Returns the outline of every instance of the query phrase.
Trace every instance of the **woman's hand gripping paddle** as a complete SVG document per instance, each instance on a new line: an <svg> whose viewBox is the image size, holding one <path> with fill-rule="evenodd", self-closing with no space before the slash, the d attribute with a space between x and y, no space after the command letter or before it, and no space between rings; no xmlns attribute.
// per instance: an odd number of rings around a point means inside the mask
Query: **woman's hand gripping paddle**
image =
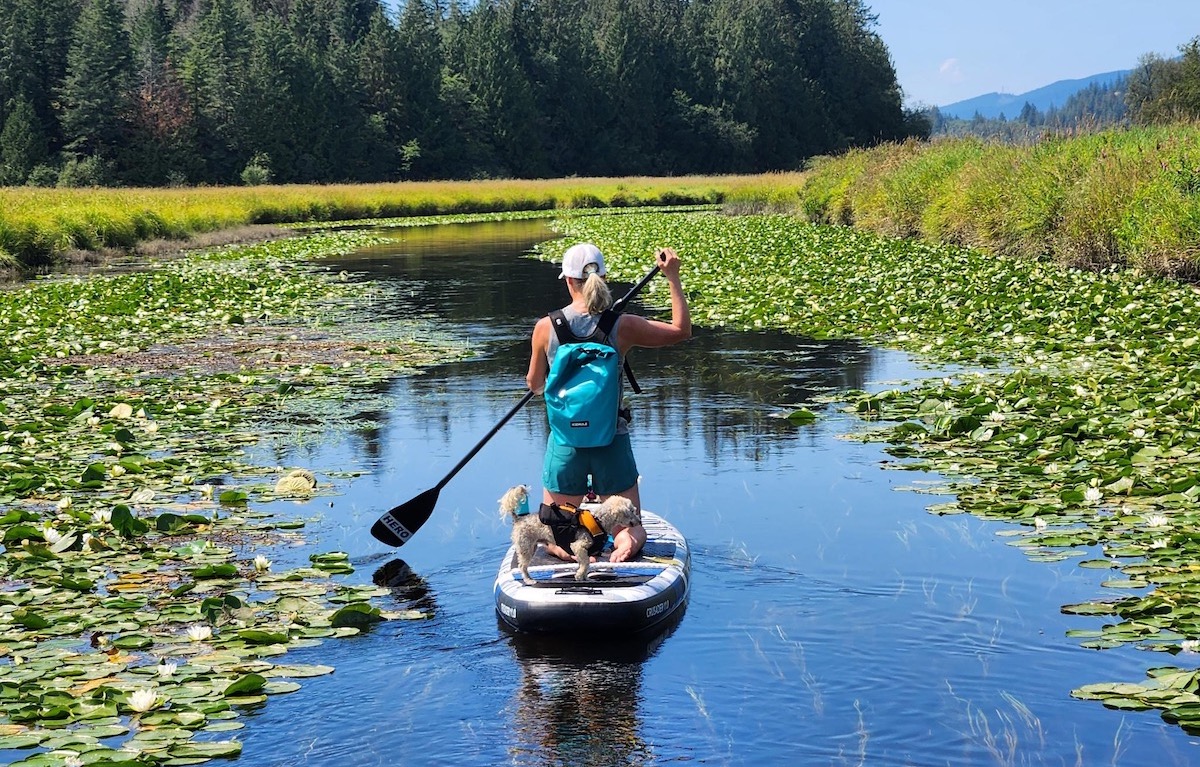
<svg viewBox="0 0 1200 767"><path fill-rule="evenodd" d="M432 514L441 490L523 406L533 398L534 392L529 390L521 399L434 487L385 513L373 525L370 531L373 537L385 544L398 548L408 541ZM615 302L610 310L619 313L633 296L645 286L660 270L657 265L646 275L624 296Z"/></svg>

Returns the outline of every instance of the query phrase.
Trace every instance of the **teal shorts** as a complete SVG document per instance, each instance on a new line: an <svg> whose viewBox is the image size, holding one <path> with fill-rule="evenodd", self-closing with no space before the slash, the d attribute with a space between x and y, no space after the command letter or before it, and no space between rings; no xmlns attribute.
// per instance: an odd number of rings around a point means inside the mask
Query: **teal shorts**
<svg viewBox="0 0 1200 767"><path fill-rule="evenodd" d="M592 490L600 495L609 495L624 491L636 485L639 476L631 445L629 433L616 435L608 446L593 448L574 448L557 443L552 434L548 438L544 462L542 479L544 488L551 491L568 495L583 496L589 491L588 476L592 477Z"/></svg>

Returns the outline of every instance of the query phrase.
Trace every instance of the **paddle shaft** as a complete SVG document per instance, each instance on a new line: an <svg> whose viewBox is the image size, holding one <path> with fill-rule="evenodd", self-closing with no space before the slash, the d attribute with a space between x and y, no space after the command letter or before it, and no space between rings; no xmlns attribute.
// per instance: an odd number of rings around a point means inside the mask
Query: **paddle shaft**
<svg viewBox="0 0 1200 767"><path fill-rule="evenodd" d="M618 314L622 312L626 304L648 283L659 273L660 267L657 264L622 297L615 302L609 310Z"/></svg>
<svg viewBox="0 0 1200 767"><path fill-rule="evenodd" d="M533 398L534 393L531 389L522 397L520 401L491 428L487 433L449 472L434 488L440 491L483 447L521 408Z"/></svg>

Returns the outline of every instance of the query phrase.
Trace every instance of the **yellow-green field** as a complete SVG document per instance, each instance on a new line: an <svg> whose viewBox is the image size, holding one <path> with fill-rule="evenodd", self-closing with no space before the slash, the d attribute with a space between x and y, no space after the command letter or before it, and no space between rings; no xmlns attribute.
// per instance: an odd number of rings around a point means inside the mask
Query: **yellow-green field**
<svg viewBox="0 0 1200 767"><path fill-rule="evenodd" d="M196 234L252 224L326 221L475 212L720 203L732 196L765 200L790 195L794 200L802 175L789 173L743 176L700 176L669 178L572 178L568 179L423 182L362 185L231 187L160 189L80 189L0 188L0 262L13 266L48 263L67 250L133 246L148 239L183 239Z"/></svg>

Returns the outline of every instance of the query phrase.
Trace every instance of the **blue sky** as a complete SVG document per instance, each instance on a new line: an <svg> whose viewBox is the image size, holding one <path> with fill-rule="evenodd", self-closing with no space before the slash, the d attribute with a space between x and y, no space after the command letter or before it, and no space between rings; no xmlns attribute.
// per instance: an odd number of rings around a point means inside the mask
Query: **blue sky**
<svg viewBox="0 0 1200 767"><path fill-rule="evenodd" d="M876 30L889 48L907 104L943 105L990 92L1023 93L1062 79L1073 79L1115 70L1133 68L1144 53L1176 56L1179 46L1200 34L1200 0L866 0L879 19Z"/></svg>

